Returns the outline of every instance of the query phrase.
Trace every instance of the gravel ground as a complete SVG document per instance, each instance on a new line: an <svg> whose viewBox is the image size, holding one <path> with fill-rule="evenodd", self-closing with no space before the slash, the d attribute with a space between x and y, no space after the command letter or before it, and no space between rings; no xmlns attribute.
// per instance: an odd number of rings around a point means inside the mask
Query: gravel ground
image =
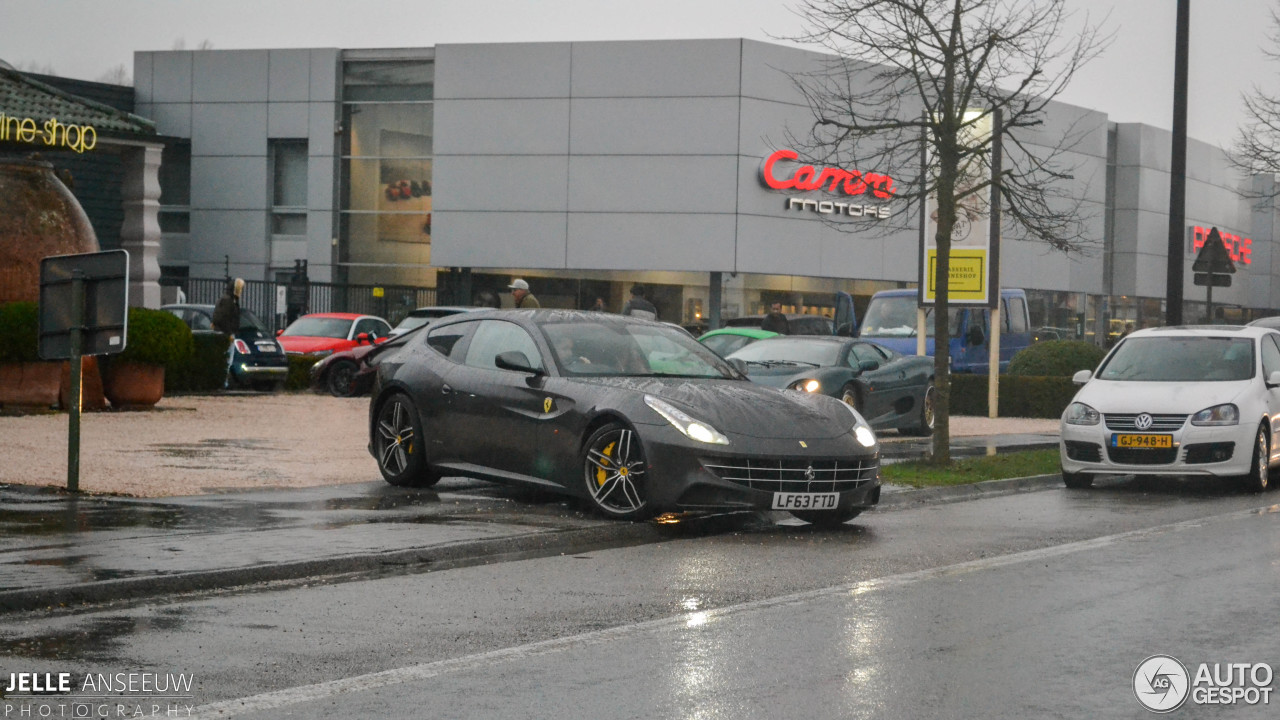
<svg viewBox="0 0 1280 720"><path fill-rule="evenodd" d="M149 497L202 494L242 489L300 487L371 481L381 478L366 448L367 398L339 398L305 393L301 394L190 396L166 398L152 411L86 413L81 426L80 486L83 491ZM68 419L65 413L0 417L0 483L57 486L66 485ZM1039 433L1057 434L1059 421L1039 419L955 417L951 419L952 436ZM893 441L895 434L887 432L885 441Z"/></svg>

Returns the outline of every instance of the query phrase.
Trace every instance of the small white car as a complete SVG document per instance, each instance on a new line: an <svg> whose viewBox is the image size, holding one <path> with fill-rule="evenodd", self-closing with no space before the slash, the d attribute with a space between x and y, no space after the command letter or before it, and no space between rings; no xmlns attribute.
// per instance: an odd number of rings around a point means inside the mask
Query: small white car
<svg viewBox="0 0 1280 720"><path fill-rule="evenodd" d="M1250 491L1261 492L1269 487L1268 469L1280 463L1280 332L1263 327L1205 326L1143 329L1129 334L1104 358L1095 373L1082 369L1072 380L1083 385L1061 418L1060 459L1065 486L1073 488L1089 488L1095 475L1201 475L1237 479Z"/></svg>

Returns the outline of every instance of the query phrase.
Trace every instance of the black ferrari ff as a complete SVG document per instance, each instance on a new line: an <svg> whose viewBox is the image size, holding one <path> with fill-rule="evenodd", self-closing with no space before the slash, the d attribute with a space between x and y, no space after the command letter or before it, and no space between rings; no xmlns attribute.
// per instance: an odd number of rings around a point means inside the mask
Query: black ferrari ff
<svg viewBox="0 0 1280 720"><path fill-rule="evenodd" d="M726 509L783 509L808 522L825 525L841 524L879 502L879 444L872 430L854 409L832 398L757 385L685 333L662 323L608 314L552 310L493 310L446 318L379 355L370 408L370 451L388 483L428 486L447 474L540 487L584 498L605 517L640 520L663 511Z"/></svg>

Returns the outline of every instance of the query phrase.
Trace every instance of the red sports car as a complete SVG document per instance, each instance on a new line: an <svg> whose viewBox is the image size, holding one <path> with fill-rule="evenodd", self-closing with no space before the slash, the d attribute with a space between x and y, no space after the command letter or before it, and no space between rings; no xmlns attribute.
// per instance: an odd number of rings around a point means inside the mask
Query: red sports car
<svg viewBox="0 0 1280 720"><path fill-rule="evenodd" d="M350 313L314 313L300 317L283 330L278 333L278 341L288 354L309 354L324 355L366 344L375 343L388 337L392 327L380 317Z"/></svg>

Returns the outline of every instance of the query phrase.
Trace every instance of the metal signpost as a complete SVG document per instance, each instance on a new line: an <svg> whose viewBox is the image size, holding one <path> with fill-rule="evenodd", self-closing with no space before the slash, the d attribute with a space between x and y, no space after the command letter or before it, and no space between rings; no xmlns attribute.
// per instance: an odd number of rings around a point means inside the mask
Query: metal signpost
<svg viewBox="0 0 1280 720"><path fill-rule="evenodd" d="M1207 287L1207 324L1213 324L1213 287L1230 287L1232 283L1232 275L1237 271L1218 230L1214 227L1198 253L1192 267L1194 284Z"/></svg>
<svg viewBox="0 0 1280 720"><path fill-rule="evenodd" d="M82 402L82 356L113 354L124 351L127 339L128 277L129 256L125 249L104 252L45 257L41 260L39 299L39 357L48 360L68 359L70 363L70 392L67 491L78 493L80 429Z"/></svg>

